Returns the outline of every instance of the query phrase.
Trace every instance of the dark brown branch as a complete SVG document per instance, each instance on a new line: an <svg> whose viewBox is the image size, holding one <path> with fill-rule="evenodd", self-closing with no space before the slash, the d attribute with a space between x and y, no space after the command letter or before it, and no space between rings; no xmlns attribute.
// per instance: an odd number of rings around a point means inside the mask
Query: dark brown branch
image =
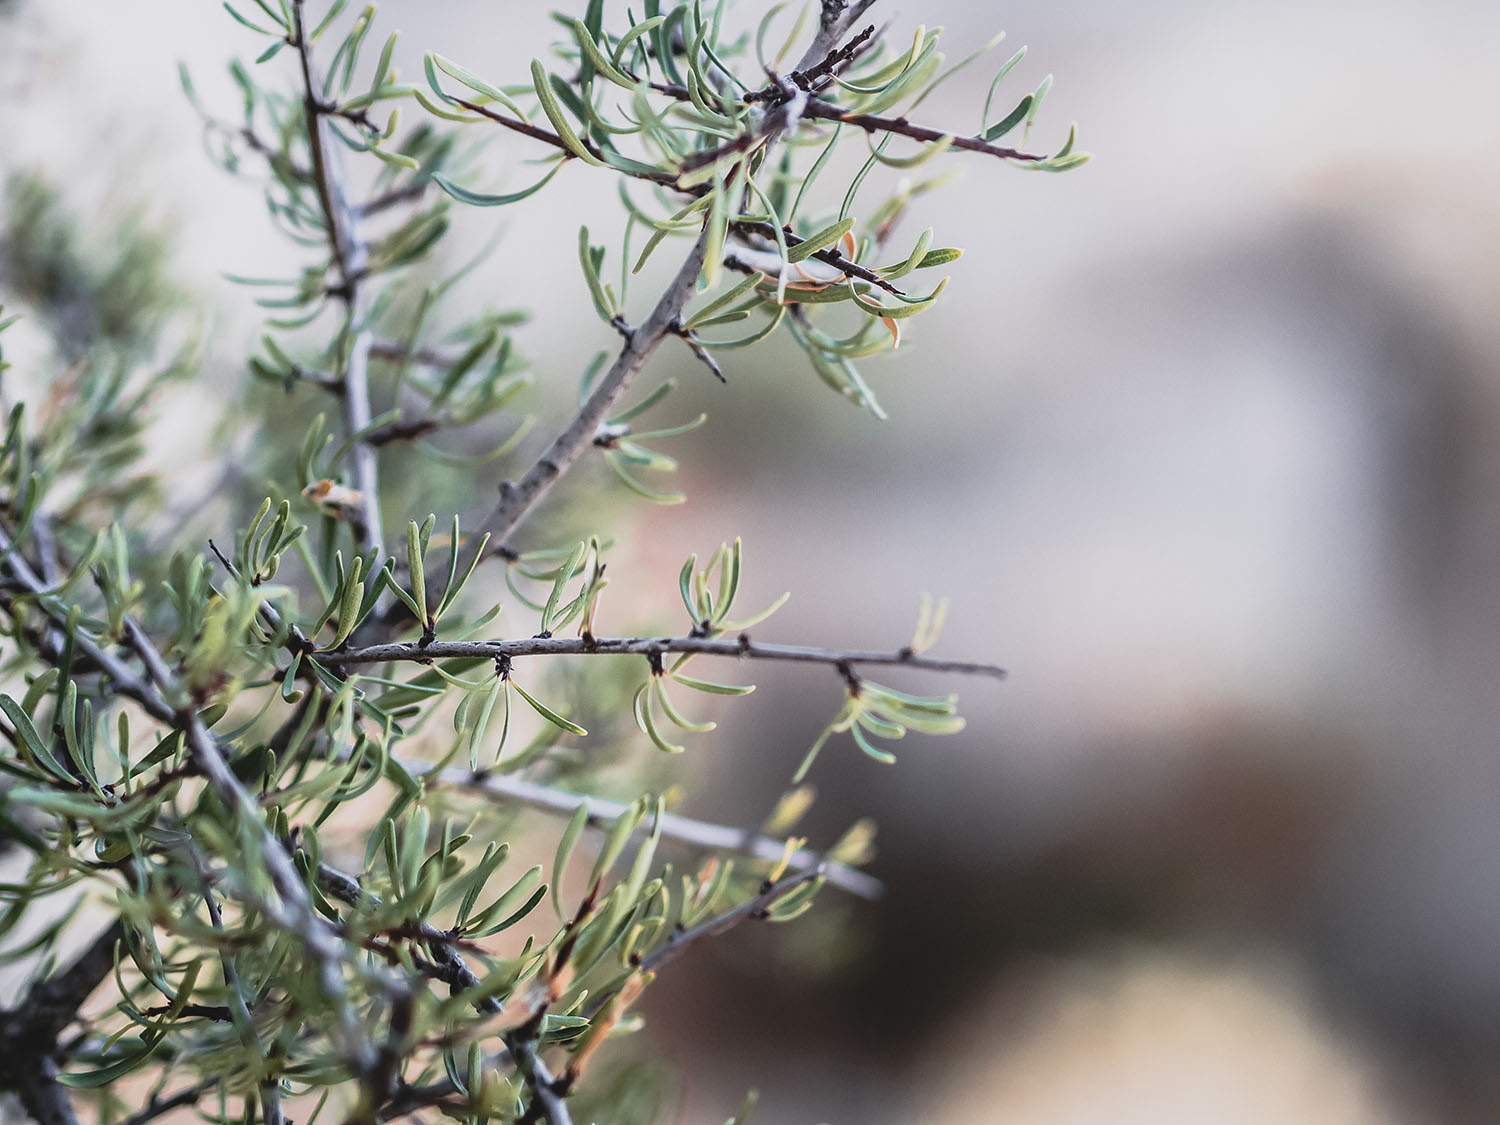
<svg viewBox="0 0 1500 1125"><path fill-rule="evenodd" d="M427 662L433 659L520 657L538 655L626 655L701 654L757 660L802 662L832 665L893 665L940 673L980 675L1003 679L1005 670L993 664L935 659L919 655L908 648L893 652L842 650L752 642L747 633L728 639L687 636L616 638L532 637L511 640L391 643L316 654L317 661L331 667L403 661Z"/></svg>
<svg viewBox="0 0 1500 1125"><path fill-rule="evenodd" d="M468 966L455 947L452 936L422 921L416 926L434 961L435 975L449 986L450 994L455 995L478 986L482 981ZM357 879L324 863L320 863L317 872L318 887L328 896L348 905L372 910L380 907L381 901L378 896L363 890ZM476 1010L486 1014L499 1013L501 1004L492 997L484 997L475 1002Z"/></svg>
<svg viewBox="0 0 1500 1125"><path fill-rule="evenodd" d="M967 137L948 133L911 122L904 117L894 118L854 113L820 98L808 97L800 109L802 119L824 120L855 126L869 133L893 134L928 143L948 139L952 148L976 152L1001 158L1026 162L1039 162L1049 158L1045 155L1028 153L1018 149L995 145L978 136ZM710 151L695 154L684 165L684 170L705 166L727 155L748 150L757 143L756 134L745 134L730 140ZM685 89L667 84L654 84L653 88L672 96L689 97Z"/></svg>
<svg viewBox="0 0 1500 1125"><path fill-rule="evenodd" d="M23 1016L27 1035L39 1039L54 1040L76 1016L83 1003L113 970L116 945L126 937L123 922L117 920L96 937L68 968L34 985L13 1015Z"/></svg>
<svg viewBox="0 0 1500 1125"><path fill-rule="evenodd" d="M764 919L774 904L802 886L825 876L825 872L819 868L764 886L755 897L691 929L672 934L665 944L643 958L639 967L644 972L655 972L669 962L678 958L698 943L726 932L747 919Z"/></svg>
<svg viewBox="0 0 1500 1125"><path fill-rule="evenodd" d="M410 357L415 363L425 366L442 369L452 368L460 361L457 353L450 354L432 348L420 347L411 350L404 341L376 339L371 344L371 357L400 363Z"/></svg>
<svg viewBox="0 0 1500 1125"><path fill-rule="evenodd" d="M727 383L727 379L718 363L715 359L699 341L696 333L684 327L679 319L672 328L673 333L684 341L697 359L705 365L720 383Z"/></svg>
<svg viewBox="0 0 1500 1125"><path fill-rule="evenodd" d="M951 137L951 147L1007 159L1029 162L1038 162L1048 158L1044 155L1032 154L1013 148L994 145L980 136L963 137L913 123L904 118L891 118L872 115L852 113L821 99L810 98L803 112L804 117L809 118L835 121L855 126L869 133L885 133L898 135L924 142L935 142Z"/></svg>
<svg viewBox="0 0 1500 1125"><path fill-rule="evenodd" d="M29 1114L40 1125L76 1125L77 1120L68 1091L58 1080L65 1051L59 1047L58 1036L78 1015L80 1007L114 968L115 945L126 937L123 921L117 920L104 930L68 967L34 984L14 1010L0 1012L0 1089L14 1091Z"/></svg>
<svg viewBox="0 0 1500 1125"><path fill-rule="evenodd" d="M219 1078L209 1078L192 1086L184 1088L164 1097L153 1096L143 1108L134 1114L121 1120L117 1125L145 1125L170 1112L175 1109L195 1104L203 1095L213 1089L218 1083Z"/></svg>
<svg viewBox="0 0 1500 1125"><path fill-rule="evenodd" d="M458 98L453 98L456 104L493 122L558 149L569 159L576 159L576 155L563 139L555 133L479 104ZM676 186L677 178L672 172L653 172L610 166L620 174L670 187ZM588 138L579 138L584 147L593 157L607 163L607 155Z"/></svg>
<svg viewBox="0 0 1500 1125"><path fill-rule="evenodd" d="M772 101L785 96L788 82L803 91L812 91L819 80L828 78L863 53L876 30L874 25L869 25L842 46L829 51L822 60L805 70L796 70L787 75L784 80L771 83L761 89L746 94L741 100L744 104ZM688 90L678 87L670 91L662 90L678 97L676 90L681 89L681 97L688 98Z"/></svg>
<svg viewBox="0 0 1500 1125"><path fill-rule="evenodd" d="M423 179L386 192L367 201L358 208L359 216L369 217L405 203L418 201L425 194L430 185L430 181Z"/></svg>
<svg viewBox="0 0 1500 1125"><path fill-rule="evenodd" d="M847 276L869 282L894 295L903 296L903 292L875 271L845 257L832 247L812 253L810 257L840 270ZM770 223L762 222L741 221L730 224L737 233L758 235L771 240L775 239L775 229ZM805 241L788 228L784 227L782 233L789 250Z"/></svg>
<svg viewBox="0 0 1500 1125"><path fill-rule="evenodd" d="M367 432L363 441L377 448L385 445L403 441L411 441L443 428L445 424L443 420L430 417L420 417L408 420L397 419Z"/></svg>

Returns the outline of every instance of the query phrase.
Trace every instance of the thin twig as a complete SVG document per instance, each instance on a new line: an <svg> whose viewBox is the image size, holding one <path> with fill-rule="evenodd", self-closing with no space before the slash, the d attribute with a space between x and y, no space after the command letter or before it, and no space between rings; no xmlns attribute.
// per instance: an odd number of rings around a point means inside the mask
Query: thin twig
<svg viewBox="0 0 1500 1125"><path fill-rule="evenodd" d="M424 921L417 924L418 930L434 959L437 974L449 987L452 995L477 987L482 981L469 967L454 947L451 936ZM380 897L363 889L356 878L325 863L319 863L317 871L317 883L324 894L348 905L371 910L378 909L382 904ZM475 1002L476 1009L485 1014L499 1013L501 1005L494 997L486 996Z"/></svg>
<svg viewBox="0 0 1500 1125"><path fill-rule="evenodd" d="M439 772L436 780L535 808L570 816L584 803L590 807L588 823L596 829L617 818L628 806L603 798L569 792L509 775L481 773L449 767ZM764 862L777 862L785 858L785 843L755 833L665 812L660 819L662 836L707 849L736 852ZM803 848L787 859L787 870L805 872L821 865L829 884L872 901L884 894L880 880ZM355 879L332 868L320 868L319 877L342 881L337 889L324 885L324 893L353 904L364 893ZM305 654L311 646L295 625L288 632L287 648ZM399 764L415 778L431 773L433 764L398 758ZM274 607L262 603L261 613L271 631L280 631L283 622ZM240 577L231 562L210 542L211 548L232 576ZM847 663L853 653L832 654ZM347 654L316 654L311 658L318 659ZM988 672L1004 673L986 666L974 666Z"/></svg>
<svg viewBox="0 0 1500 1125"><path fill-rule="evenodd" d="M773 883L764 884L755 896L691 928L671 933L665 943L639 960L635 967L640 974L653 974L704 941L723 934L746 920L768 918L770 907L804 885L825 877L827 873L819 867L790 878L783 878ZM584 1014L592 1019L607 1005L612 995L604 994L591 1000Z"/></svg>
<svg viewBox="0 0 1500 1125"><path fill-rule="evenodd" d="M361 217L369 217L402 204L420 200L430 186L430 181L423 179L386 192L371 199L359 206L358 212Z"/></svg>
<svg viewBox="0 0 1500 1125"><path fill-rule="evenodd" d="M847 276L869 282L888 292L898 296L904 295L902 291L874 270L848 259L833 248L829 247L812 253L811 257L840 270ZM759 235L767 239L775 239L775 228L768 222L741 221L730 224L735 233ZM805 240L796 235L790 228L783 227L783 236L789 250Z"/></svg>
<svg viewBox="0 0 1500 1125"><path fill-rule="evenodd" d="M680 320L673 326L673 332L685 342L695 357L707 367L720 383L727 383L727 379L717 361L699 340L695 332L684 327Z"/></svg>
<svg viewBox="0 0 1500 1125"><path fill-rule="evenodd" d="M460 355L456 352L448 353L427 347L418 347L412 350L405 341L377 339L372 341L370 352L372 358L399 362L409 358L414 362L420 365L442 369L452 368L460 361Z"/></svg>
<svg viewBox="0 0 1500 1125"><path fill-rule="evenodd" d="M252 1013L246 1000L232 953L226 948L220 952L220 961L228 1002L228 1011L243 1045L247 1048L252 1058L264 1058L265 1054L254 1024ZM264 1125L286 1125L286 1119L282 1109L279 1079L267 1076L261 1079L258 1088ZM211 887L204 890L203 896L212 927L221 933L224 929L222 912Z"/></svg>
<svg viewBox="0 0 1500 1125"><path fill-rule="evenodd" d="M453 766L436 771L433 781L561 816L571 816L580 806L588 806L588 825L599 830L607 827L629 808L625 803L550 787L511 775L468 771ZM777 863L786 857L786 842L757 833L665 812L653 825L658 825L662 837L703 849L740 854L761 862ZM831 861L811 849L801 848L787 859L787 869L797 874L822 868L829 884L868 900L878 900L884 892L879 880L857 869ZM434 772L431 763L402 760L401 765L416 778Z"/></svg>
<svg viewBox="0 0 1500 1125"><path fill-rule="evenodd" d="M591 444L599 426L663 340L672 333L672 328L695 289L707 245L706 228L644 323L632 331L608 371L598 379L585 405L518 482L504 482L499 502L472 537L473 551L485 533L497 542L504 540Z"/></svg>
<svg viewBox="0 0 1500 1125"><path fill-rule="evenodd" d="M154 1096L143 1108L134 1114L121 1120L117 1125L146 1125L174 1109L195 1104L202 1096L217 1085L220 1079L212 1077L163 1097Z"/></svg>
<svg viewBox="0 0 1500 1125"><path fill-rule="evenodd" d="M524 1122L546 1121L550 1125L571 1125L571 1116L565 1100L567 1092L559 1092L559 1080L553 1075L540 1055L535 1040L515 1040L506 1038L507 1048L533 1094L533 1101L527 1112L520 1120Z"/></svg>
<svg viewBox="0 0 1500 1125"><path fill-rule="evenodd" d="M1023 162L1039 162L1049 158L1045 155L1028 153L1018 149L991 144L981 136L961 136L913 123L904 118L891 118L865 114L851 113L845 109L817 98L810 98L804 110L804 117L835 121L855 126L869 133L885 133L898 135L925 142L935 142L948 138L951 147Z"/></svg>
<svg viewBox="0 0 1500 1125"><path fill-rule="evenodd" d="M800 662L805 663L898 666L933 672L1005 678L1006 670L993 664L934 659L905 648L895 651L842 650L753 642L746 633L735 638L721 639L687 635L625 638L539 637L484 641L401 642L316 653L314 658L328 668L402 661L428 662L434 659L521 657L539 655L634 655L699 654L755 660Z"/></svg>
<svg viewBox="0 0 1500 1125"><path fill-rule="evenodd" d="M815 868L791 878L786 878L763 887L755 897L690 929L671 935L665 944L643 958L639 967L644 972L656 972L664 965L679 957L700 942L728 931L747 919L764 918L772 906L795 890L826 875L822 869Z"/></svg>
<svg viewBox="0 0 1500 1125"><path fill-rule="evenodd" d="M495 123L556 148L562 152L569 161L577 156L559 135L549 130L528 123L483 105L459 98L453 98L456 104ZM678 177L672 172L655 172L629 167L616 167L611 165L612 169L620 174L665 186L676 187ZM598 160L607 161L605 153L588 138L579 138L585 149Z"/></svg>

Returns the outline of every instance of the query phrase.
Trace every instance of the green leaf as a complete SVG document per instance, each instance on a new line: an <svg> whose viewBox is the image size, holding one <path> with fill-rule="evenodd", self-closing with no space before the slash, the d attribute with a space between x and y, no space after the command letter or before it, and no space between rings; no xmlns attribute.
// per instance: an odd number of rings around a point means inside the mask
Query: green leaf
<svg viewBox="0 0 1500 1125"><path fill-rule="evenodd" d="M335 0L327 13L311 34L309 41L315 43L323 33L341 13L347 4L347 0Z"/></svg>
<svg viewBox="0 0 1500 1125"><path fill-rule="evenodd" d="M42 740L30 717L13 698L5 694L0 694L0 707L13 726L20 741L21 747L34 764L39 766L70 787L76 783L75 777L54 757L46 743Z"/></svg>
<svg viewBox="0 0 1500 1125"><path fill-rule="evenodd" d="M486 926L472 935L480 938L494 935L514 925L525 918L541 901L547 895L548 887L544 883L535 889L525 903L505 917L500 922ZM486 921L494 913L500 913L500 903L494 909L485 911L484 917Z"/></svg>
<svg viewBox="0 0 1500 1125"><path fill-rule="evenodd" d="M670 742L661 733L655 722L652 710L652 685L649 681L640 687L633 700L633 709L637 725L661 751L671 754L683 754L686 749L685 745Z"/></svg>
<svg viewBox="0 0 1500 1125"><path fill-rule="evenodd" d="M486 932L485 936L499 931L518 921L545 896L547 889L545 885L539 885L543 870L538 864L527 870L515 884L501 894L493 903L476 914L468 928L471 933L488 925L489 921L497 916L503 919L499 926ZM516 909L524 900L525 904L521 911Z"/></svg>
<svg viewBox="0 0 1500 1125"><path fill-rule="evenodd" d="M1005 118L984 130L982 137L987 142L992 142L1002 137L1016 127L1027 115L1033 104L1033 95L1027 94Z"/></svg>
<svg viewBox="0 0 1500 1125"><path fill-rule="evenodd" d="M585 885L594 889L613 866L629 839L644 817L646 809L646 798L642 796L622 811L607 830L598 855Z"/></svg>
<svg viewBox="0 0 1500 1125"><path fill-rule="evenodd" d="M574 549L556 573L553 585L541 616L541 629L544 634L550 633L554 615L565 587L572 579L586 556L589 545L587 541L581 541Z"/></svg>
<svg viewBox="0 0 1500 1125"><path fill-rule="evenodd" d="M547 185L564 163L561 159L536 183L515 192L499 194L484 194L461 187L442 174L433 174L432 179L441 189L453 198L468 205L481 207L504 206L524 200Z"/></svg>
<svg viewBox="0 0 1500 1125"><path fill-rule="evenodd" d="M260 34L268 36L281 34L262 27L254 23L234 9L229 3L225 2L221 5L227 13L239 23L245 27Z"/></svg>
<svg viewBox="0 0 1500 1125"><path fill-rule="evenodd" d="M618 479L631 491L645 499L654 503L669 505L681 504L687 500L684 493L654 490L634 478L620 464L620 455L618 450L612 450L606 453L605 462Z"/></svg>
<svg viewBox="0 0 1500 1125"><path fill-rule="evenodd" d="M538 714L549 722L570 733L580 736L586 736L588 732L585 728L563 717L541 703L521 687L521 685L512 680L511 685Z"/></svg>
<svg viewBox="0 0 1500 1125"><path fill-rule="evenodd" d="M787 260L794 263L805 259L818 251L835 244L855 226L854 217L849 217L821 230L789 248Z"/></svg>
<svg viewBox="0 0 1500 1125"><path fill-rule="evenodd" d="M858 722L849 727L849 732L861 750L872 759L883 764L894 764L896 760L895 754L877 747L869 741Z"/></svg>
<svg viewBox="0 0 1500 1125"><path fill-rule="evenodd" d="M673 672L670 677L675 681L695 690L713 694L736 696L746 695L756 690L756 685L732 685L698 679L687 675L681 672Z"/></svg>
<svg viewBox="0 0 1500 1125"><path fill-rule="evenodd" d="M963 250L956 248L939 248L927 252L917 264L916 269L929 268L944 265L956 260L962 256Z"/></svg>
<svg viewBox="0 0 1500 1125"><path fill-rule="evenodd" d="M520 106L499 88L487 82L463 66L434 52L425 57L436 67L483 96L503 105L514 113L523 121L530 125L530 119ZM429 83L440 96L446 96L429 70Z"/></svg>
<svg viewBox="0 0 1500 1125"><path fill-rule="evenodd" d="M578 255L593 304L600 318L607 324L611 324L620 312L617 302L600 278L599 271L603 256L603 249L590 246L587 226L579 228L578 241Z"/></svg>
<svg viewBox="0 0 1500 1125"><path fill-rule="evenodd" d="M990 84L982 109L981 116L980 133L984 134L994 96L1001 82L1018 63L1023 59L1027 52L1027 47L1022 47L1017 51L1002 65Z"/></svg>
<svg viewBox="0 0 1500 1125"><path fill-rule="evenodd" d="M346 640L358 623L365 591L361 579L363 559L359 556L355 556L350 565L340 597L335 636L328 646L329 649L337 649Z"/></svg>
<svg viewBox="0 0 1500 1125"><path fill-rule="evenodd" d="M688 719L680 713L672 703L662 683L662 677L653 677L651 682L656 699L667 718L679 728L695 733L705 733L716 729L717 723L711 720L696 722Z"/></svg>
<svg viewBox="0 0 1500 1125"><path fill-rule="evenodd" d="M633 80L619 71L611 60L603 55L590 31L581 20L574 19L572 23L573 36L579 47L586 64L611 82L626 89L633 90L636 84ZM585 70L580 82L586 86L590 76Z"/></svg>
<svg viewBox="0 0 1500 1125"><path fill-rule="evenodd" d="M561 894L566 864L589 818L588 804L584 800L575 810L561 837L554 857L553 872L551 883L553 900L559 916L562 916Z"/></svg>
<svg viewBox="0 0 1500 1125"><path fill-rule="evenodd" d="M611 62L616 68L620 68L625 54L640 36L652 31L662 23L665 18L658 15L639 22L620 38L612 54Z"/></svg>

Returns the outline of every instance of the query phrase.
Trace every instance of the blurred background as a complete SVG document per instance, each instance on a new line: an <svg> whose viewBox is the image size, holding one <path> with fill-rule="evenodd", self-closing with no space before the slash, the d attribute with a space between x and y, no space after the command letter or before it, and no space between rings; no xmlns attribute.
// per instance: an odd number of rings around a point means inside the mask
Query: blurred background
<svg viewBox="0 0 1500 1125"><path fill-rule="evenodd" d="M1500 102L1495 65L1500 6L1452 0L1014 3L933 0L875 11L901 39L919 22L944 25L950 59L1004 27L1010 39L923 104L921 120L969 131L995 65L1021 43L1032 49L1008 86L1017 94L1056 73L1033 148L1055 147L1075 118L1094 163L1061 177L1031 175L978 156L947 162L964 176L907 220L966 250L942 304L916 322L898 355L864 365L891 418L881 423L824 391L794 351L729 355L727 387L667 349L650 374L676 374L711 421L680 449L688 505L655 510L617 489L619 594L607 603L617 632L667 623L680 559L740 533L747 543L749 602L792 589L793 601L758 636L856 647L904 644L924 590L953 599L940 654L1004 662L1010 680L959 684L970 729L949 740L908 739L896 767L880 767L837 742L819 760L810 835L827 845L858 815L876 817L886 898L876 906L833 902L793 927L742 930L682 961L648 993L649 1036L670 1060L675 1120L722 1121L754 1085L763 1123L863 1123L1491 1122L1500 1119L1500 226ZM253 47L216 4L8 0L0 8L0 172L40 171L86 216L136 216L171 233L175 270L210 310L215 356L181 417L231 400L259 328L250 296L222 276L284 273L295 253L270 234L254 185L227 179L205 156L174 67L188 59L205 102L236 106L223 64ZM521 338L544 381L541 435L553 430L584 362L610 335L593 320L580 332L575 211L608 243L622 224L612 181L573 165L533 205L474 216L473 246L504 230L473 300L541 307ZM721 734L679 764L685 812L741 824L767 810L840 697L836 678L766 673L759 693L720 712ZM430 48L508 81L558 32L541 7L388 0L382 19L405 32L405 71ZM531 181L519 147L494 146L482 191Z"/></svg>

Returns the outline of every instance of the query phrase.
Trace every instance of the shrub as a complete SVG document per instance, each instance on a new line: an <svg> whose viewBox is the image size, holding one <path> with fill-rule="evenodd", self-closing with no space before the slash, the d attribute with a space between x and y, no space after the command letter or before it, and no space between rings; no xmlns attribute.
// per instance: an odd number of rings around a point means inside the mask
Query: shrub
<svg viewBox="0 0 1500 1125"><path fill-rule="evenodd" d="M212 1121L387 1120L427 1107L464 1121L564 1121L589 1097L605 1120L627 1117L631 1077L589 1091L589 1062L606 1041L638 1026L631 1004L684 951L744 921L789 922L823 889L871 896L866 824L822 852L789 835L811 792L794 786L758 833L707 824L670 812L667 799L602 775L635 736L672 755L712 728L686 700L753 690L702 666L790 660L837 670L845 700L792 779L838 734L884 763L896 738L959 730L953 695L915 696L870 679L884 666L999 675L996 667L930 659L942 609L925 603L915 639L887 653L801 648L766 642L759 625L777 606L741 608L739 542L687 560L677 577L686 620L676 635L606 636L598 611L613 547L599 512L546 504L553 485L584 457L607 463L623 489L666 504L671 439L701 423L670 414L672 381L636 386L659 347L684 347L718 379L740 350L776 334L795 342L814 376L862 410L882 411L857 363L897 345L905 322L937 301L945 283L923 281L960 254L922 234L897 245L896 222L937 182L903 178L878 206L856 207L869 172L964 154L1052 172L1083 162L1071 139L1045 158L1024 150L1048 82L1000 114L1001 66L973 135L927 127L904 116L976 53L945 69L935 30L902 42L863 21L869 1L771 13L743 32L697 3L563 19L557 58L513 86L431 53L420 82L400 81L372 11L310 10L303 0L252 0L230 8L259 57L233 71L244 105L232 122L184 86L225 169L262 181L272 217L308 260L297 278L248 281L268 315L250 386L219 432L255 438L219 481L258 493L215 543L174 543L170 498L196 489L184 465L159 488L146 464L169 441L158 412L200 368L200 354L149 231L117 230L113 256L88 250L39 180L13 182L5 269L12 292L56 342L56 369L6 372L11 409L0 455L0 628L7 638L0 821L11 879L0 888L5 957L31 977L0 1015L0 1080L40 1123L69 1123L90 1103L104 1121L140 1123L189 1106ZM513 413L531 385L521 317L502 308L459 322L447 310L468 272L432 272L454 208L527 207L564 167L617 180L623 220L612 254L579 229L580 331L592 312L619 340L582 371L576 411L528 463L514 460L527 426ZM527 187L494 194L475 173L475 134L519 133L544 161ZM425 511L436 496L472 503L471 479L491 464L521 468L468 523ZM502 569L513 600L508 639L470 577L484 564ZM535 843L517 815L530 809L556 815L551 865L514 861ZM661 291L632 299L637 271L687 244ZM836 184L836 144L868 148ZM586 724L602 726L603 750L581 754ZM474 431L502 440L472 457Z"/></svg>

